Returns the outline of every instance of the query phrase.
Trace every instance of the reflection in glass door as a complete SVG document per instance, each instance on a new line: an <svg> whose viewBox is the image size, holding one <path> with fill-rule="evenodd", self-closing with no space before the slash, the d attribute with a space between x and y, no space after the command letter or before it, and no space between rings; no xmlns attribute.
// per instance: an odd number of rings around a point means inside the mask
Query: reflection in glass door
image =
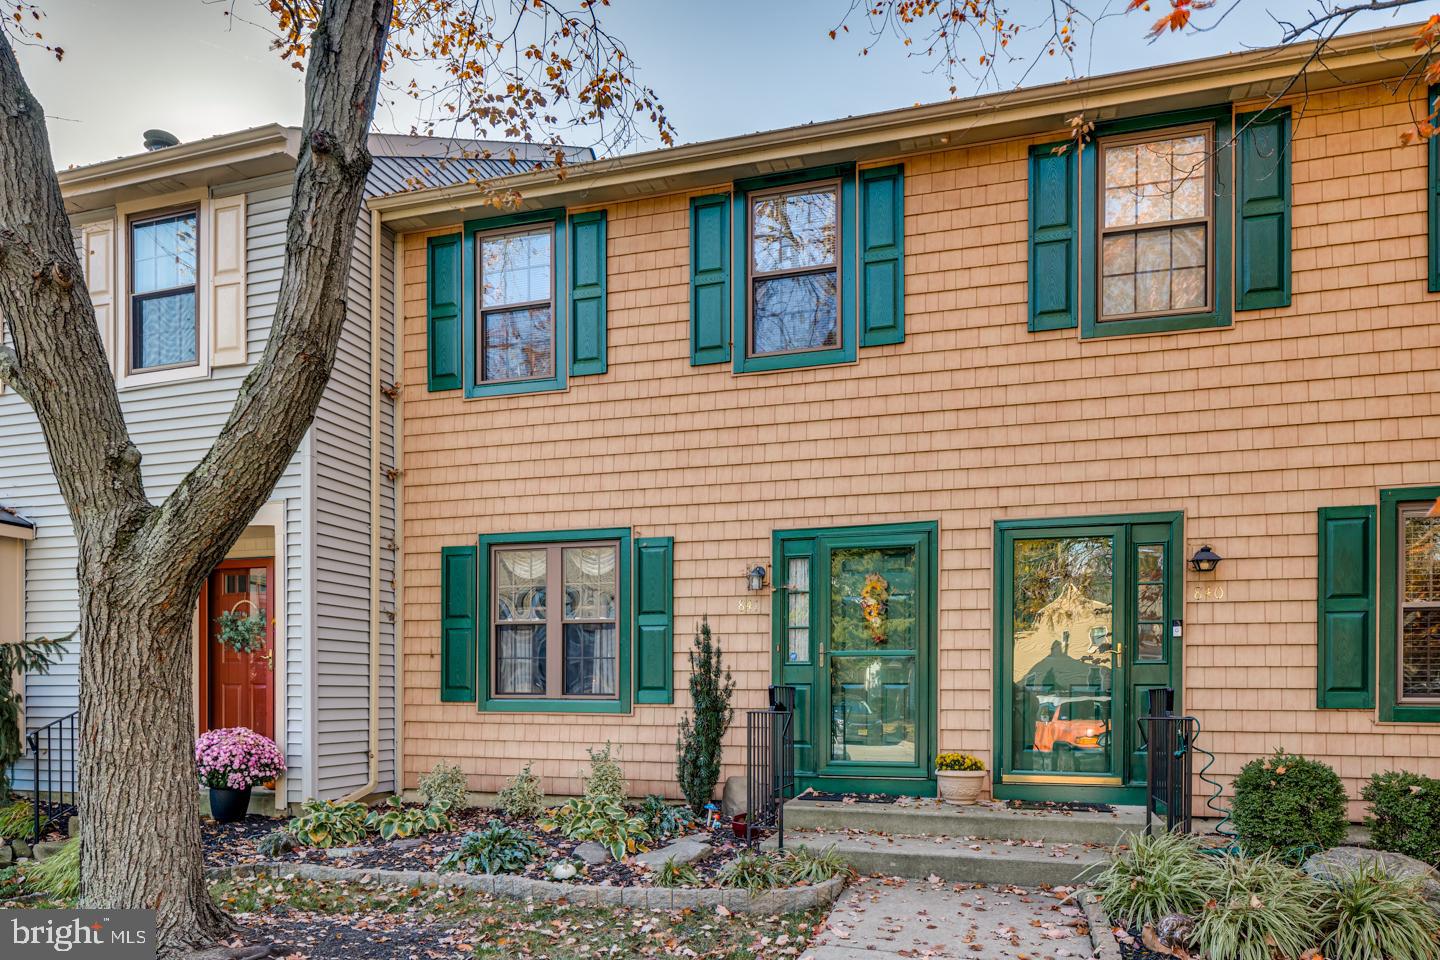
<svg viewBox="0 0 1440 960"><path fill-rule="evenodd" d="M1116 577L1116 535L1101 531L1071 536L1029 535L1012 540L1009 561L1011 586L1006 638L1009 650L1009 770L1019 773L1066 776L1111 777L1118 773L1114 732L1124 713L1114 695L1122 645L1116 641L1115 581Z"/></svg>

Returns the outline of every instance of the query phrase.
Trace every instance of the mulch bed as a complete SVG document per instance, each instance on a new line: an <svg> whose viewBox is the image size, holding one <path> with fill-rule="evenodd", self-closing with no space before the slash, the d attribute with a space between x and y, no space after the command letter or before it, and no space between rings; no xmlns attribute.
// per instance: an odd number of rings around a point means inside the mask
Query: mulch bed
<svg viewBox="0 0 1440 960"><path fill-rule="evenodd" d="M1129 936L1128 940L1117 935L1116 940L1123 960L1172 960L1173 955L1159 953L1151 950L1144 945L1141 940L1141 931L1137 928L1131 928L1128 932Z"/></svg>
<svg viewBox="0 0 1440 960"><path fill-rule="evenodd" d="M202 837L207 867L264 862L318 863L344 867L418 871L436 871L441 860L459 846L460 838L467 832L484 828L494 819L528 831L542 847L543 853L524 870L523 876L549 880L547 865L558 859L572 859L579 871L575 881L618 886L651 886L653 875L641 866L609 859L597 865L586 865L573 855L580 843L537 829L533 820L508 817L496 812L468 808L453 817L456 829L405 840L384 841L372 833L358 847L369 849L347 857L337 858L320 849L305 847L277 856L262 856L256 849L257 842L267 834L284 826L285 821L252 815L237 823L221 824L207 818L202 821ZM712 879L742 846L728 826L708 832L699 827L687 834L710 833L711 855L691 864L702 878Z"/></svg>

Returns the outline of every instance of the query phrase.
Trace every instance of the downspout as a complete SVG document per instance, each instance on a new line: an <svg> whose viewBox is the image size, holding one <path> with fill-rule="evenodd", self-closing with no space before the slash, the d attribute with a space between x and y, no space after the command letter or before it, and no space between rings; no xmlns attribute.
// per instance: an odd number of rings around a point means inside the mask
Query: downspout
<svg viewBox="0 0 1440 960"><path fill-rule="evenodd" d="M371 414L370 419L370 446L369 657L368 778L365 785L344 797L342 801L358 801L375 792L380 780L379 742L380 734L380 717L379 713L381 645L380 638L380 542L381 410L381 351L379 346L381 325L381 216L379 211L370 211L370 329L369 337Z"/></svg>

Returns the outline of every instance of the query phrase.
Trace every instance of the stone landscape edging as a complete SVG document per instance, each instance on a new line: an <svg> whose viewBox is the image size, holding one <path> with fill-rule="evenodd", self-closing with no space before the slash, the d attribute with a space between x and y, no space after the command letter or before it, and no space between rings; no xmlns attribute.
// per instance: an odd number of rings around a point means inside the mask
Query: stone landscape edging
<svg viewBox="0 0 1440 960"><path fill-rule="evenodd" d="M844 887L844 877L836 877L813 886L783 887L753 895L744 890L711 888L675 888L574 884L517 876L394 870L334 866L310 863L267 862L207 868L206 875L211 880L261 876L292 876L310 880L459 888L510 898L549 901L565 900L576 905L621 906L663 910L684 909L713 909L721 905L733 913L776 914L805 911L832 905Z"/></svg>
<svg viewBox="0 0 1440 960"><path fill-rule="evenodd" d="M1087 918L1091 941L1097 960L1121 960L1122 954L1105 911L1100 901L1091 890L1081 891L1080 898L1081 904Z"/></svg>

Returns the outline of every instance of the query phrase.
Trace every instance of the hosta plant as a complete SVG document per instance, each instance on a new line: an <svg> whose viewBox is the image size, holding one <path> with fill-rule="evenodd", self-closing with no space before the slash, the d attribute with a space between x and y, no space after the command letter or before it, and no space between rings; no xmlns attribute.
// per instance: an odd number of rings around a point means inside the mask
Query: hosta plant
<svg viewBox="0 0 1440 960"><path fill-rule="evenodd" d="M514 778L499 792L497 804L500 810L511 817L532 818L539 816L545 808L545 798L539 777L532 773L532 764L527 762Z"/></svg>
<svg viewBox="0 0 1440 960"><path fill-rule="evenodd" d="M760 852L744 852L721 870L717 877L719 887L743 889L752 894L764 892L784 883L784 877L780 867L772 857Z"/></svg>
<svg viewBox="0 0 1440 960"><path fill-rule="evenodd" d="M1194 930L1193 945L1207 960L1271 960L1318 955L1310 952L1320 946L1322 892L1318 883L1294 868L1271 857L1227 857L1224 862L1219 895L1204 905ZM1342 955L1348 960L1364 955Z"/></svg>
<svg viewBox="0 0 1440 960"><path fill-rule="evenodd" d="M837 877L854 878L855 872L833 846L817 853L803 845L786 851L778 863L780 871L787 883L816 885Z"/></svg>
<svg viewBox="0 0 1440 960"><path fill-rule="evenodd" d="M1369 863L1343 873L1322 888L1322 910L1328 934L1322 952L1326 958L1384 958L1388 960L1440 960L1440 924L1423 896L1423 880L1417 877L1402 878L1389 875L1378 864Z"/></svg>
<svg viewBox="0 0 1440 960"><path fill-rule="evenodd" d="M1127 836L1126 845L1116 847L1101 870L1091 881L1096 894L1100 897L1111 920L1128 926L1143 927L1171 914L1196 915L1220 892L1225 873L1216 857L1202 852L1198 841L1191 835L1161 831L1147 836Z"/></svg>
<svg viewBox="0 0 1440 960"><path fill-rule="evenodd" d="M498 820L492 820L484 830L469 832L462 837L458 849L441 860L439 866L442 871L460 870L469 873L497 874L522 872L539 854L540 846L528 832L508 825Z"/></svg>
<svg viewBox="0 0 1440 960"><path fill-rule="evenodd" d="M656 876L655 881L656 886L667 888L694 887L703 886L703 881L696 870L688 864L680 863L669 857L661 867Z"/></svg>
<svg viewBox="0 0 1440 960"><path fill-rule="evenodd" d="M639 815L645 820L648 830L655 838L660 839L678 835L695 827L696 819L688 807L671 804L662 797L652 794L644 798L639 808Z"/></svg>
<svg viewBox="0 0 1440 960"><path fill-rule="evenodd" d="M653 839L643 818L629 814L618 801L605 804L597 804L585 798L578 798L550 811L536 823L545 832L557 831L569 839L583 842L592 841L603 845L618 862L628 855L645 851Z"/></svg>
<svg viewBox="0 0 1440 960"><path fill-rule="evenodd" d="M367 817L366 826L375 831L386 841L405 838L450 829L452 825L446 809L442 804L438 803L423 807L406 807L398 797L390 797L385 809L372 810Z"/></svg>
<svg viewBox="0 0 1440 960"><path fill-rule="evenodd" d="M287 829L302 844L322 848L354 846L366 837L369 812L365 805L355 802L309 800L302 803L302 813L289 822Z"/></svg>

